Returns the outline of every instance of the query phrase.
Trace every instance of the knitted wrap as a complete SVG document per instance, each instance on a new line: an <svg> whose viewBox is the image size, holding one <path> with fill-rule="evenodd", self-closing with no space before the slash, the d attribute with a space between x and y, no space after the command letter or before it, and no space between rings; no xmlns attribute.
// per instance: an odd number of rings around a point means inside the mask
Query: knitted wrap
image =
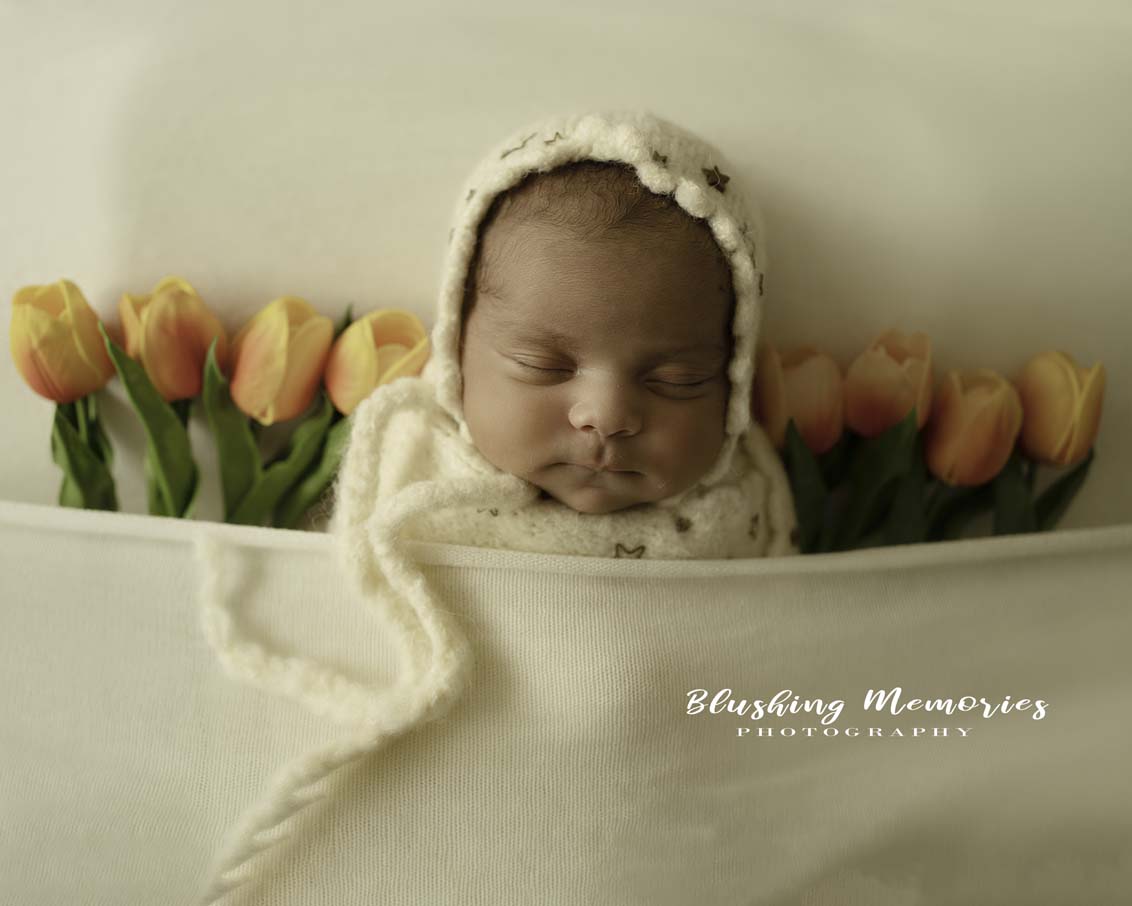
<svg viewBox="0 0 1132 906"><path fill-rule="evenodd" d="M392 623L405 654L403 671L391 687L367 686L300 656L281 656L240 635L220 577L220 545L203 528L197 546L203 570L202 627L224 670L234 679L292 699L348 728L343 738L283 766L264 794L230 831L215 858L200 902L257 901L251 882L279 856L301 810L328 796L328 777L338 769L355 764L397 736L443 714L465 689L471 666L470 646L403 547L406 540L470 543L521 550L639 558L703 558L787 555L796 552L793 504L786 475L762 428L750 419L750 404L765 259L760 221L743 200L732 166L714 148L677 126L641 111L550 118L516 133L490 152L464 187L450 234L429 361L421 377L400 379L379 388L353 412L350 440L338 476L333 524L343 565L373 611ZM618 161L632 165L643 185L657 194L671 194L682 209L706 221L731 268L735 302L729 400L722 449L712 468L692 487L655 504L607 514L579 514L555 500L540 500L536 486L497 469L476 450L462 412L459 346L464 289L480 223L495 197L533 171L546 171L577 160Z"/></svg>

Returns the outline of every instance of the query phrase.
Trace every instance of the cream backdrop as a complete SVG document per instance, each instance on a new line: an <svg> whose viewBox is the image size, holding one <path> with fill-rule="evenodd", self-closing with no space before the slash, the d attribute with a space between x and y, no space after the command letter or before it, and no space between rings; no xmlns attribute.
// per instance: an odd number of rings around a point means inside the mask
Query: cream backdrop
<svg viewBox="0 0 1132 906"><path fill-rule="evenodd" d="M742 165L765 210L769 229L768 330L782 345L817 341L847 362L878 330L891 325L931 333L939 366L992 366L1009 374L1037 349L1055 345L1108 366L1109 388L1095 471L1064 526L1099 526L1132 521L1132 486L1120 473L1132 442L1128 345L1132 278L1132 119L1127 110L1132 74L1132 10L1124 0L947 2L676 2L661 0L556 4L485 2L344 3L0 1L0 104L6 124L0 150L0 290L9 299L18 287L69 276L112 321L121 292L145 292L166 273L187 277L234 331L251 312L281 294L299 294L327 313L398 305L430 319L450 213L459 184L483 151L507 131L550 110L641 105L700 132ZM29 392L5 355L0 390L5 423L0 499L53 502L60 477L47 452L52 407ZM123 510L144 513L140 431L115 381L108 400ZM210 441L196 417L193 441L206 472L198 514L215 519L220 507Z"/></svg>
<svg viewBox="0 0 1132 906"><path fill-rule="evenodd" d="M764 906L938 906L1118 903L1132 890L1128 721L1132 488L1122 471L1132 445L1128 307L1132 277L1131 6L1113 2L653 2L338 4L0 1L0 101L7 125L0 147L0 291L70 276L111 321L121 291L142 292L171 272L190 279L231 328L279 294L301 294L327 313L398 305L429 319L454 196L469 167L505 132L552 109L640 105L700 132L744 168L769 223L768 331L782 346L814 341L847 360L884 326L930 332L939 365L1016 369L1031 352L1053 345L1109 367L1109 390L1095 470L1061 533L802 558L680 564L548 557L422 546L425 571L475 643L474 680L453 711L336 778L239 902L574 904L760 903ZM396 653L333 562L329 536L56 509L59 474L47 455L51 406L28 391L4 355L0 507L0 902L191 903L220 839L284 764L339 735L295 702L228 677L203 633L193 539L214 531L227 541L221 587L238 627L279 654L318 658L367 683L388 679ZM1043 697L1051 703L1049 720L980 719L971 740L737 739L727 718L697 721L678 712L690 686L860 699L863 689L902 684L917 694ZM123 509L142 513L141 434L115 382L107 400ZM200 516L220 512L208 437L196 423L193 440L206 472Z"/></svg>

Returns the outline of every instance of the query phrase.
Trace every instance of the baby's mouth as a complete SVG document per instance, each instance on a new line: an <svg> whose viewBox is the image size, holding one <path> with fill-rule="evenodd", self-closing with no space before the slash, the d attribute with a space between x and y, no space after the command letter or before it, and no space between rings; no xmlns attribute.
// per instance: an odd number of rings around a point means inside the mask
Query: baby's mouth
<svg viewBox="0 0 1132 906"><path fill-rule="evenodd" d="M596 473L606 472L616 474L641 474L635 470L615 467L613 464L591 461L577 463L569 462L564 464L570 465Z"/></svg>

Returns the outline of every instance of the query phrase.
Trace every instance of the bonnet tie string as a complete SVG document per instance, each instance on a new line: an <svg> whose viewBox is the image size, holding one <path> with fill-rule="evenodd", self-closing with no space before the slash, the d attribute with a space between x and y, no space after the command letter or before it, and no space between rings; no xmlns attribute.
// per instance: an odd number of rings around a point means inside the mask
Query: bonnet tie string
<svg viewBox="0 0 1132 906"><path fill-rule="evenodd" d="M411 391L405 380L387 386L366 402L365 417L356 423L342 468L339 489L338 532L343 556L370 609L394 624L405 659L401 675L389 686L361 683L309 658L282 655L240 634L221 587L219 566L223 553L217 539L204 530L197 535L196 550L203 573L201 592L203 632L226 673L234 679L299 702L314 713L350 727L346 737L316 749L287 764L272 777L263 796L232 827L215 856L200 903L204 906L220 903L258 875L265 868L266 855L295 832L291 821L302 809L328 796L326 778L422 723L442 715L464 690L472 664L470 644L453 619L438 603L421 570L404 551L400 536L403 526L419 514L491 500L522 504L530 493L511 475L487 475L470 479L413 483L374 505L375 470L367 467L376 445L371 442Z"/></svg>

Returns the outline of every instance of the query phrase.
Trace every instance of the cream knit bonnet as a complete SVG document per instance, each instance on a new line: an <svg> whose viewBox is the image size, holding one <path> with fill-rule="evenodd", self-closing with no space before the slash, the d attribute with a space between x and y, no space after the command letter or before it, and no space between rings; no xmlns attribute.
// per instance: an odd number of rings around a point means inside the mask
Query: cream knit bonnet
<svg viewBox="0 0 1132 906"><path fill-rule="evenodd" d="M677 125L645 111L612 111L551 117L514 132L489 152L464 184L451 228L429 360L422 375L437 387L437 400L459 425L462 436L471 444L471 436L462 414L459 345L465 287L481 223L496 196L512 188L531 172L546 172L578 160L610 161L630 164L644 187L655 194L671 196L684 212L706 221L731 271L735 303L732 330L734 345L729 369L730 387L725 443L712 469L700 481L701 486L714 484L728 472L738 439L751 424L750 406L766 257L761 216L746 200L732 164L711 145Z"/></svg>
<svg viewBox="0 0 1132 906"><path fill-rule="evenodd" d="M353 412L349 444L339 473L334 525L343 562L374 614L400 638L406 666L391 685L372 686L303 656L280 654L243 635L227 602L218 566L228 553L207 529L199 533L204 633L226 672L236 680L292 699L346 727L343 737L284 766L272 779L265 793L230 831L211 868L200 903L213 904L243 895L255 902L253 882L294 829L293 818L327 794L327 779L339 768L357 762L401 734L443 714L467 686L472 650L446 603L438 600L404 544L417 530L419 539L506 547L601 556L643 556L646 545L622 531L649 533L649 557L721 557L721 539L741 536L740 556L793 554L794 509L784 471L763 430L751 422L750 403L765 261L760 220L744 200L734 168L716 149L681 128L646 112L610 112L554 117L522 129L491 150L462 189L449 237L429 361L421 377L401 379L380 387ZM729 398L723 447L713 467L692 488L636 512L586 516L553 501L536 501L538 488L489 464L476 450L463 417L459 346L465 287L481 224L494 199L529 175L581 160L629 163L647 190L672 197L685 212L705 221L730 268L735 299Z"/></svg>

